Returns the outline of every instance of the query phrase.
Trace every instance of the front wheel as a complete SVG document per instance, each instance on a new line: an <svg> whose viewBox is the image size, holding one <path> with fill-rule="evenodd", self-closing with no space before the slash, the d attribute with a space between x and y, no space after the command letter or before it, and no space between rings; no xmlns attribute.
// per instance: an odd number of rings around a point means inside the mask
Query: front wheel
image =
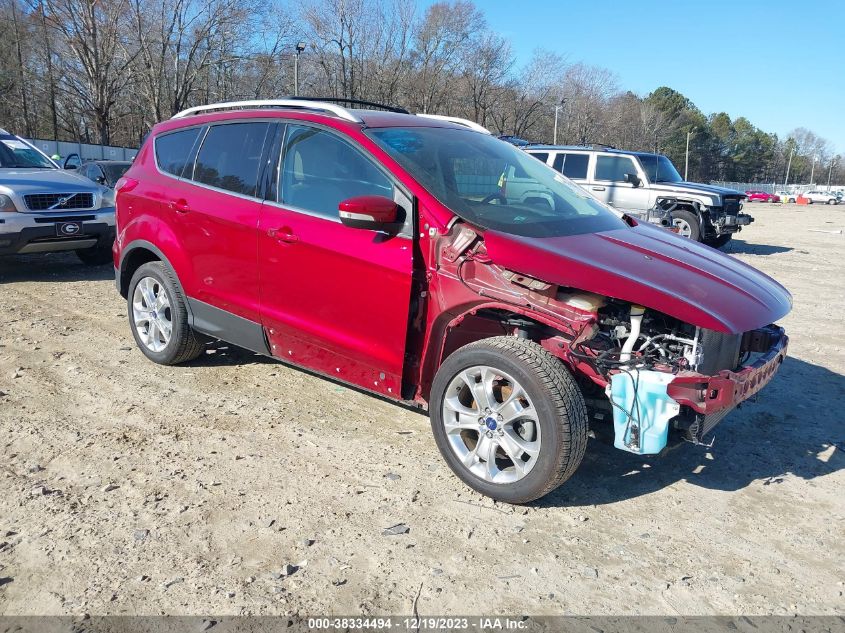
<svg viewBox="0 0 845 633"><path fill-rule="evenodd" d="M678 234L682 236L696 241L700 241L700 229L698 217L692 212L684 210L672 211L673 224L678 230Z"/></svg>
<svg viewBox="0 0 845 633"><path fill-rule="evenodd" d="M452 471L469 486L484 495L509 503L526 503L544 496L572 476L582 459L586 448L588 427L585 403L579 388L563 363L535 343L513 337L496 337L472 343L454 352L441 366L434 380L430 402L431 425L437 446Z"/></svg>

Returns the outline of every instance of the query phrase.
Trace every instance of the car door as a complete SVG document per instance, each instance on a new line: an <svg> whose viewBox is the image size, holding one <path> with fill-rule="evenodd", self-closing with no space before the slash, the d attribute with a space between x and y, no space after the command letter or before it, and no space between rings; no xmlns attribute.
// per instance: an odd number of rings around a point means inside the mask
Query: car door
<svg viewBox="0 0 845 633"><path fill-rule="evenodd" d="M95 163L89 163L86 167L86 171L85 173L86 177L95 182L99 184L105 184L105 177L103 172L100 166Z"/></svg>
<svg viewBox="0 0 845 633"><path fill-rule="evenodd" d="M261 212L258 250L262 319L274 356L389 396L399 397L407 336L413 261L412 198L362 150L331 130L292 122L284 131L272 200L266 202ZM398 201L407 227L399 235L348 227L339 221L338 204L345 199L365 195L381 195Z"/></svg>
<svg viewBox="0 0 845 633"><path fill-rule="evenodd" d="M589 184L588 191L600 200L622 211L631 211L637 214L645 212L650 206L650 193L647 187L647 181L643 172L639 168L635 160L629 156L606 153L597 153L595 160L594 172ZM631 183L626 181L626 174L637 176L640 180L640 184L637 188Z"/></svg>
<svg viewBox="0 0 845 633"><path fill-rule="evenodd" d="M188 167L179 185L168 189L163 205L171 227L177 235L183 252L189 253L194 282L189 302L200 329L237 344L256 350L255 335L256 328L261 341L257 259L257 230L262 200L257 190L258 176L263 163L266 142L274 125L266 121L232 121L209 126L201 140L193 165ZM238 328L251 331L253 337L245 342L239 338Z"/></svg>

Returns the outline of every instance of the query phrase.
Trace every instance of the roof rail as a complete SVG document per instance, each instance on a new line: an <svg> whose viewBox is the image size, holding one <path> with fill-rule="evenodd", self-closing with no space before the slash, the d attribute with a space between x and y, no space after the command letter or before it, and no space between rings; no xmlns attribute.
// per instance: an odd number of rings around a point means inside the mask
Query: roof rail
<svg viewBox="0 0 845 633"><path fill-rule="evenodd" d="M409 110L396 106L392 106L375 102L350 98L328 97L288 97L288 99L299 101L305 100L310 101L347 104L359 106L365 106L369 108L376 108L395 113L404 114L410 114Z"/></svg>
<svg viewBox="0 0 845 633"><path fill-rule="evenodd" d="M487 134L492 135L490 131L482 126L472 121L465 119L456 117L441 115L418 113L416 116L445 121L466 127L475 131Z"/></svg>
<svg viewBox="0 0 845 633"><path fill-rule="evenodd" d="M335 104L303 99L278 99L274 100L252 100L216 103L186 109L174 115L172 119L182 118L203 112L232 109L273 107L282 108L295 108L321 111L333 114L341 119L356 123L363 123L361 119L353 114L347 109Z"/></svg>

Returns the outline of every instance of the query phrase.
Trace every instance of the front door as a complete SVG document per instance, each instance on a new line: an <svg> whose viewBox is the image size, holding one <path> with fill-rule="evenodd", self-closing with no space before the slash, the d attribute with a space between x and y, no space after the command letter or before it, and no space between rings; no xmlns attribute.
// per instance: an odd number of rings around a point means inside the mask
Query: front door
<svg viewBox="0 0 845 633"><path fill-rule="evenodd" d="M631 211L637 214L645 212L649 207L650 193L646 186L647 182L643 174L633 159L628 156L609 154L597 154L593 176L589 185L589 192L600 200L621 211ZM641 181L640 186L636 187L625 179L626 173L639 177Z"/></svg>
<svg viewBox="0 0 845 633"><path fill-rule="evenodd" d="M283 140L276 184L276 201L267 201L261 210L258 251L262 321L274 356L389 396L399 398L408 324L413 260L412 231L396 235L344 226L338 217L338 204L347 198L364 195L380 195L403 201L404 212L411 221L410 200L370 157L334 132L301 124L288 124Z"/></svg>

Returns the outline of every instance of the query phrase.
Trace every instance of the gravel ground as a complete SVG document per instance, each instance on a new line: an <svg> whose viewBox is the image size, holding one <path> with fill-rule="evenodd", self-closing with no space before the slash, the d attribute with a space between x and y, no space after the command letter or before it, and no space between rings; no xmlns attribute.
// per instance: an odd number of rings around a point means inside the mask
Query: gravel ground
<svg viewBox="0 0 845 633"><path fill-rule="evenodd" d="M660 459L642 459L593 441L578 474L556 492L528 508L498 504L465 488L440 460L425 417L221 343L193 364L176 368L154 366L133 346L122 300L114 290L110 267L86 268L71 254L0 259L0 612L7 614L375 614L406 613L658 614L832 614L844 612L845 457L843 316L845 305L845 207L754 205L750 209L757 219L727 250L781 280L794 295L795 309L783 322L791 337L790 357L757 402L732 413L721 425L711 450L688 446ZM384 536L384 529L402 523L409 532Z"/></svg>

